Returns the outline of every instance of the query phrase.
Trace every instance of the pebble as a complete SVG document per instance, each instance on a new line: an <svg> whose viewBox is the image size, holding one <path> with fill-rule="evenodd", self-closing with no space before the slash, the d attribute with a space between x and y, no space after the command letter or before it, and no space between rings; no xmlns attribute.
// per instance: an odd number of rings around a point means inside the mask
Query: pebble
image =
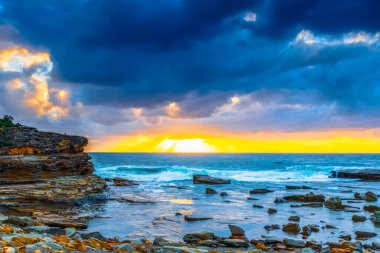
<svg viewBox="0 0 380 253"><path fill-rule="evenodd" d="M217 193L214 189L210 188L206 188L206 194L217 194Z"/></svg>
<svg viewBox="0 0 380 253"><path fill-rule="evenodd" d="M273 208L269 208L267 212L270 214L278 213L277 212L277 210Z"/></svg>
<svg viewBox="0 0 380 253"><path fill-rule="evenodd" d="M300 231L301 230L299 225L296 223L289 223L285 225L284 225L282 229L282 231L289 233L296 234L298 234Z"/></svg>
<svg viewBox="0 0 380 253"><path fill-rule="evenodd" d="M290 221L299 222L300 221L300 217L298 216L291 216L287 219Z"/></svg>

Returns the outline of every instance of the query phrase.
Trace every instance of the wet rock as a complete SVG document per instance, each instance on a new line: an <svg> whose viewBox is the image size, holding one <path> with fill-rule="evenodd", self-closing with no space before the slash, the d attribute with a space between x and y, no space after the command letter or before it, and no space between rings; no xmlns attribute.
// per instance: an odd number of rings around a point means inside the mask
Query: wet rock
<svg viewBox="0 0 380 253"><path fill-rule="evenodd" d="M72 237L75 235L76 235L77 231L75 228L69 227L70 228L66 228L65 231L66 236L71 238Z"/></svg>
<svg viewBox="0 0 380 253"><path fill-rule="evenodd" d="M153 245L156 246L180 246L182 245L178 242L172 241L159 236L160 237L155 237L154 242L153 240Z"/></svg>
<svg viewBox="0 0 380 253"><path fill-rule="evenodd" d="M220 196L224 197L229 195L225 192L221 192L220 195Z"/></svg>
<svg viewBox="0 0 380 253"><path fill-rule="evenodd" d="M363 222L367 220L368 219L364 216L357 215L353 215L352 217L352 221L355 222Z"/></svg>
<svg viewBox="0 0 380 253"><path fill-rule="evenodd" d="M325 197L322 195L315 194L311 192L310 193L303 195L296 195L286 196L282 198L286 200L288 201L295 202L323 202L325 201Z"/></svg>
<svg viewBox="0 0 380 253"><path fill-rule="evenodd" d="M91 232L87 233L80 233L81 237L84 239L88 239L93 238L97 239L101 241L107 241L107 237L106 239L100 232Z"/></svg>
<svg viewBox="0 0 380 253"><path fill-rule="evenodd" d="M286 246L291 247L298 248L302 248L306 247L306 242L300 240L296 240L287 238L286 237L283 241Z"/></svg>
<svg viewBox="0 0 380 253"><path fill-rule="evenodd" d="M328 224L324 227L326 227L326 229L336 229L338 228L332 225Z"/></svg>
<svg viewBox="0 0 380 253"><path fill-rule="evenodd" d="M306 238L312 234L312 232L319 232L319 228L317 226L313 225L309 225L311 224L304 226L303 225L302 230L301 234L302 234L304 238Z"/></svg>
<svg viewBox="0 0 380 253"><path fill-rule="evenodd" d="M277 212L277 210L273 208L269 208L267 212L270 214L278 213Z"/></svg>
<svg viewBox="0 0 380 253"><path fill-rule="evenodd" d="M194 174L196 175L193 175L193 183L196 184L230 184L231 182L231 180L224 179L212 177L207 175Z"/></svg>
<svg viewBox="0 0 380 253"><path fill-rule="evenodd" d="M224 239L223 242L223 244L229 247L238 248L247 248L249 247L249 243L244 240L238 239Z"/></svg>
<svg viewBox="0 0 380 253"><path fill-rule="evenodd" d="M300 217L298 216L291 216L287 219L290 221L299 222L300 221Z"/></svg>
<svg viewBox="0 0 380 253"><path fill-rule="evenodd" d="M274 192L273 190L262 188L257 188L259 189L254 189L250 191L250 194L262 194Z"/></svg>
<svg viewBox="0 0 380 253"><path fill-rule="evenodd" d="M206 194L217 194L217 193L214 189L210 188L206 188Z"/></svg>
<svg viewBox="0 0 380 253"><path fill-rule="evenodd" d="M311 187L305 186L304 185L302 186L288 185L285 186L287 190L291 190L306 189L311 189Z"/></svg>
<svg viewBox="0 0 380 253"><path fill-rule="evenodd" d="M373 249L378 250L380 250L380 243L376 242L373 242L372 245Z"/></svg>
<svg viewBox="0 0 380 253"><path fill-rule="evenodd" d="M276 230L280 229L280 225L276 224L271 224L273 225L265 225L264 228L267 232L268 231Z"/></svg>
<svg viewBox="0 0 380 253"><path fill-rule="evenodd" d="M332 177L337 178L354 178L371 181L380 181L380 169L350 169L346 170L337 170L330 172L332 173Z"/></svg>
<svg viewBox="0 0 380 253"><path fill-rule="evenodd" d="M257 243L256 246L257 249L260 250L265 251L269 251L269 248L265 245L261 243Z"/></svg>
<svg viewBox="0 0 380 253"><path fill-rule="evenodd" d="M340 238L347 241L351 241L352 239L351 235L342 235L338 237Z"/></svg>
<svg viewBox="0 0 380 253"><path fill-rule="evenodd" d="M342 202L340 198L338 197L332 197L334 198L330 198L326 200L324 204L325 204L326 207L332 210L342 210L344 209L344 205L343 207Z"/></svg>
<svg viewBox="0 0 380 253"><path fill-rule="evenodd" d="M187 242L188 243L196 243L200 241L209 240L217 240L218 238L214 233L210 232L202 232L200 233L195 233L185 234L184 238L183 236L183 241Z"/></svg>
<svg viewBox="0 0 380 253"><path fill-rule="evenodd" d="M245 232L241 227L234 225L228 225L230 231L232 236L245 236Z"/></svg>
<svg viewBox="0 0 380 253"><path fill-rule="evenodd" d="M23 227L23 230L27 231L31 233L35 233L42 234L44 233L49 234L55 236L66 235L66 230L58 227L40 226L26 226L28 227Z"/></svg>
<svg viewBox="0 0 380 253"><path fill-rule="evenodd" d="M367 202L373 202L378 200L378 198L376 194L372 192L369 191L365 193L364 198Z"/></svg>
<svg viewBox="0 0 380 253"><path fill-rule="evenodd" d="M289 202L281 198L277 197L276 197L274 201L274 203L286 203Z"/></svg>
<svg viewBox="0 0 380 253"><path fill-rule="evenodd" d="M183 214L179 212L177 212L176 211L175 216L182 216Z"/></svg>
<svg viewBox="0 0 380 253"><path fill-rule="evenodd" d="M308 207L317 208L323 207L323 203L304 203L300 206L304 207Z"/></svg>
<svg viewBox="0 0 380 253"><path fill-rule="evenodd" d="M363 209L363 210L369 212L373 212L373 213L377 211L380 211L380 207L378 206L372 205L366 205L368 206L364 206Z"/></svg>
<svg viewBox="0 0 380 253"><path fill-rule="evenodd" d="M254 205L256 204L252 205L254 209L255 208L264 208L264 207L260 205Z"/></svg>
<svg viewBox="0 0 380 253"><path fill-rule="evenodd" d="M78 229L87 229L87 225L83 223L73 223L65 221L51 220L48 220L44 221L44 224L48 226L55 227L65 228L72 227Z"/></svg>
<svg viewBox="0 0 380 253"><path fill-rule="evenodd" d="M113 182L113 186L133 186L138 185L140 184L135 181L126 179L118 177L114 177L116 178L109 179Z"/></svg>
<svg viewBox="0 0 380 253"><path fill-rule="evenodd" d="M354 192L354 198L357 200L364 200L364 198L360 193L356 192L355 194Z"/></svg>
<svg viewBox="0 0 380 253"><path fill-rule="evenodd" d="M376 211L374 214L374 215L371 216L371 221L376 225L380 225L380 211Z"/></svg>
<svg viewBox="0 0 380 253"><path fill-rule="evenodd" d="M363 240L377 236L377 234L376 233L368 232L360 231L356 231L355 233L357 241L358 240Z"/></svg>
<svg viewBox="0 0 380 253"><path fill-rule="evenodd" d="M298 234L300 231L301 230L299 225L296 223L289 223L285 225L284 225L282 229L282 231L289 233L296 234Z"/></svg>
<svg viewBox="0 0 380 253"><path fill-rule="evenodd" d="M247 197L247 200L260 200L257 198L251 197Z"/></svg>
<svg viewBox="0 0 380 253"><path fill-rule="evenodd" d="M184 220L190 222L199 221L210 220L214 218L210 217L198 217L190 215L185 215L184 218Z"/></svg>
<svg viewBox="0 0 380 253"><path fill-rule="evenodd" d="M134 194L121 194L119 195L118 195L108 198L108 200L112 200L134 204L151 204L155 203L155 201L150 199L145 198L145 197Z"/></svg>
<svg viewBox="0 0 380 253"><path fill-rule="evenodd" d="M33 219L29 217L15 216L8 216L8 218L7 219L3 221L3 223L15 225L21 227L32 226L34 224L34 220Z"/></svg>

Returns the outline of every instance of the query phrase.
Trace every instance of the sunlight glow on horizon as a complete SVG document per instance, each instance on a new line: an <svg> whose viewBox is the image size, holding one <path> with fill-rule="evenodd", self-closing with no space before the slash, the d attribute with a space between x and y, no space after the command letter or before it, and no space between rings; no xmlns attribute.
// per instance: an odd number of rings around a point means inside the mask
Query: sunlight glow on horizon
<svg viewBox="0 0 380 253"><path fill-rule="evenodd" d="M158 153L380 153L380 129L361 129L349 130L345 129L308 132L269 132L243 133L229 132L212 128L201 128L197 129L194 127L192 135L180 128L177 133L172 129L168 129L164 132L150 129L137 133L133 133L129 135L121 135L107 136L101 139L95 140L90 140L90 144L86 151L91 152L135 152Z"/></svg>

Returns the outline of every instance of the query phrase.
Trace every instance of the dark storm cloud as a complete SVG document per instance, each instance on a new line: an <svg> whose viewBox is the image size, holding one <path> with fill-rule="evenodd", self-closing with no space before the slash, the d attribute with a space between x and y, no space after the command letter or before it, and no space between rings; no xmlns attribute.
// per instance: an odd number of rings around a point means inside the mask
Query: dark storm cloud
<svg viewBox="0 0 380 253"><path fill-rule="evenodd" d="M287 1L255 0L164 0L156 1L134 0L125 1L119 0L109 1L103 0L31 1L25 0L1 1L0 18L7 35L20 43L50 51L54 67L54 80L70 85L75 99L81 101L86 105L101 105L120 108L143 107L155 112L155 107L175 102L182 108L179 117L209 117L233 95L266 90L273 92L285 90L299 94L299 90L319 95L312 102L315 106L322 105L321 110L329 103L338 104L332 113L346 114L359 113L367 115L376 114L380 106L379 97L379 44L353 43L334 42L350 32L368 32L371 36L380 30L379 0L344 0L338 1L318 0L291 0ZM307 29L326 42L309 45L298 45L290 43L302 29ZM257 20L249 23L243 19L248 12L257 13ZM104 117L104 121L118 122L125 116L121 117ZM288 114L278 112L272 117L288 118ZM287 96L294 99L293 103L299 103L302 96ZM299 118L309 121L305 111Z"/></svg>

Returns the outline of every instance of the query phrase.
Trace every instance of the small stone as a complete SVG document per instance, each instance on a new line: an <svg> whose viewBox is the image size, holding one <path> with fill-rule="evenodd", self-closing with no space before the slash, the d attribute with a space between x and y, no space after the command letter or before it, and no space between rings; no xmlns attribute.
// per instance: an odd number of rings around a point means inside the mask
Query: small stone
<svg viewBox="0 0 380 253"><path fill-rule="evenodd" d="M229 195L225 192L221 192L220 195L220 196L224 197Z"/></svg>
<svg viewBox="0 0 380 253"><path fill-rule="evenodd" d="M288 201L297 202L323 202L325 201L325 197L322 195L315 194L312 192L309 193L304 195L296 195L286 196L282 198L286 200Z"/></svg>
<svg viewBox="0 0 380 253"><path fill-rule="evenodd" d="M106 239L100 232L91 232L87 233L80 233L81 237L84 239L88 239L93 238L97 239L101 241L107 241L107 237Z"/></svg>
<svg viewBox="0 0 380 253"><path fill-rule="evenodd" d="M278 213L277 212L277 210L273 208L269 208L267 212L270 214Z"/></svg>
<svg viewBox="0 0 380 253"><path fill-rule="evenodd" d="M265 208L263 206L259 205L252 205L254 209L255 208Z"/></svg>
<svg viewBox="0 0 380 253"><path fill-rule="evenodd" d="M368 219L364 216L357 215L353 215L352 217L352 221L355 222L363 222L367 220Z"/></svg>
<svg viewBox="0 0 380 253"><path fill-rule="evenodd" d="M325 204L326 207L332 210L341 210L345 208L342 206L342 202L340 198L338 197L332 197L334 198L330 198L326 200L324 204Z"/></svg>
<svg viewBox="0 0 380 253"><path fill-rule="evenodd" d="M340 238L347 241L351 241L352 239L351 235L342 235L338 237Z"/></svg>
<svg viewBox="0 0 380 253"><path fill-rule="evenodd" d="M368 232L360 231L356 231L355 233L357 241L358 240L363 240L377 236L377 234L376 233Z"/></svg>
<svg viewBox="0 0 380 253"><path fill-rule="evenodd" d="M287 219L290 221L299 222L300 221L300 217L298 216L291 216Z"/></svg>
<svg viewBox="0 0 380 253"><path fill-rule="evenodd" d="M228 225L230 231L232 236L245 236L245 232L241 227L234 225Z"/></svg>
<svg viewBox="0 0 380 253"><path fill-rule="evenodd" d="M301 230L299 225L296 223L289 223L285 225L284 225L282 229L282 231L289 233L296 234L298 234L300 231Z"/></svg>
<svg viewBox="0 0 380 253"><path fill-rule="evenodd" d="M210 188L206 188L206 194L217 194L217 193L214 189Z"/></svg>
<svg viewBox="0 0 380 253"><path fill-rule="evenodd" d="M374 215L371 216L371 221L376 225L380 225L380 211L376 211L374 214Z"/></svg>
<svg viewBox="0 0 380 253"><path fill-rule="evenodd" d="M273 225L266 225L265 224L264 229L268 231L274 230L276 230L280 229L280 225L276 224L271 224Z"/></svg>
<svg viewBox="0 0 380 253"><path fill-rule="evenodd" d="M373 202L378 200L378 198L376 194L372 192L369 191L365 193L364 197L367 202Z"/></svg>
<svg viewBox="0 0 380 253"><path fill-rule="evenodd" d="M251 197L247 197L247 200L260 200L257 198Z"/></svg>
<svg viewBox="0 0 380 253"><path fill-rule="evenodd" d="M337 229L335 226L328 224L326 226L327 229Z"/></svg>

